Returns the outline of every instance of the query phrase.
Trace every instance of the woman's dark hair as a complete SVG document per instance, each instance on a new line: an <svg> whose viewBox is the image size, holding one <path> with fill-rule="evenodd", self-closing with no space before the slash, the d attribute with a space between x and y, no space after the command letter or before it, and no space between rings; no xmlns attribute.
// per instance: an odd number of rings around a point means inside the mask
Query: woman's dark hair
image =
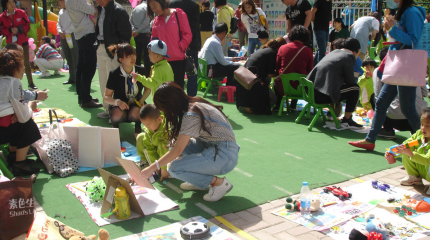
<svg viewBox="0 0 430 240"><path fill-rule="evenodd" d="M108 48L109 52L113 55L117 54L117 59L119 63L121 63L119 59L121 58L125 58L131 55L136 55L136 52L134 48L128 43L119 43L121 44L113 45L109 46Z"/></svg>
<svg viewBox="0 0 430 240"><path fill-rule="evenodd" d="M4 12L7 8L7 6L8 0L1 0L1 6ZM16 5L16 0L14 0L14 1Z"/></svg>
<svg viewBox="0 0 430 240"><path fill-rule="evenodd" d="M346 27L344 23L343 22L342 18L337 18L333 19L333 22L341 23L341 25L342 29Z"/></svg>
<svg viewBox="0 0 430 240"><path fill-rule="evenodd" d="M225 116L222 111L223 107L220 105L215 105L200 97L191 97L187 95L179 85L172 81L168 81L160 85L156 91L153 100L155 105L159 110L163 112L166 119L166 126L164 130L163 130L166 135L168 134L169 141L172 142L177 139L181 128L182 120L184 113L189 112L189 105L193 103L204 103L212 106L217 109ZM205 120L204 115L202 111L198 106L195 105L190 108L190 110L198 114L201 120L201 129L211 134L205 126Z"/></svg>
<svg viewBox="0 0 430 240"><path fill-rule="evenodd" d="M151 1L155 1L159 3L160 4L162 9L164 10L168 8L169 8L169 0L147 0L147 15L150 17L154 17L154 13L151 8L149 4L150 4Z"/></svg>
<svg viewBox="0 0 430 240"><path fill-rule="evenodd" d="M262 30L264 31L259 30L258 32L257 30L257 35L259 39L268 39L269 37L268 33L267 32L267 31Z"/></svg>
<svg viewBox="0 0 430 240"><path fill-rule="evenodd" d="M377 64L376 61L370 58L366 58L362 63L362 67L365 67L369 65L375 68L377 68Z"/></svg>
<svg viewBox="0 0 430 240"><path fill-rule="evenodd" d="M340 49L344 47L344 45L345 39L343 38L339 38L335 40L331 43L331 51L335 50L336 49Z"/></svg>
<svg viewBox="0 0 430 240"><path fill-rule="evenodd" d="M377 19L380 25L381 28L381 18L380 14L376 11L372 11L374 12L369 13L368 16L371 16Z"/></svg>
<svg viewBox="0 0 430 240"><path fill-rule="evenodd" d="M379 59L382 61L386 56L388 52L389 48L387 45L386 47L382 48L379 53Z"/></svg>
<svg viewBox="0 0 430 240"><path fill-rule="evenodd" d="M226 5L227 5L227 0L214 0L214 6L218 8L219 7ZM242 4L243 6L243 3Z"/></svg>
<svg viewBox="0 0 430 240"><path fill-rule="evenodd" d="M278 37L275 39L273 39L269 41L264 45L263 44L262 49L266 48L270 48L269 47L277 51L278 51L281 46L285 44L286 44L286 40L282 37Z"/></svg>
<svg viewBox="0 0 430 240"><path fill-rule="evenodd" d="M55 43L54 45L51 41L51 38L48 36L44 36L40 39L45 41L45 44L49 44L52 48L56 49Z"/></svg>
<svg viewBox="0 0 430 240"><path fill-rule="evenodd" d="M23 55L20 51L14 50L2 49L4 50L0 52L0 75L13 76L15 72L20 70L21 66L22 68L24 63L23 57Z"/></svg>
<svg viewBox="0 0 430 240"><path fill-rule="evenodd" d="M219 33L225 32L228 33L228 27L226 23L221 22L221 23L216 24L215 26L214 33L218 34Z"/></svg>
<svg viewBox="0 0 430 240"><path fill-rule="evenodd" d="M412 0L401 0L401 5L396 14L395 19L395 20L400 21L401 18L405 10L411 6L417 4Z"/></svg>
<svg viewBox="0 0 430 240"><path fill-rule="evenodd" d="M203 3L202 1L202 6L206 7L207 8L211 7L210 6L210 2L208 1L204 1Z"/></svg>
<svg viewBox="0 0 430 240"><path fill-rule="evenodd" d="M309 30L302 25L295 25L291 30L288 35L289 40L292 42L297 40L303 43L303 44L307 44L310 40L311 39Z"/></svg>
<svg viewBox="0 0 430 240"><path fill-rule="evenodd" d="M241 15L242 14L246 14L247 12L245 10L245 4L251 5L252 7L252 9L251 14L255 14L257 11L256 6L254 0L243 0L242 3L240 10Z"/></svg>
<svg viewBox="0 0 430 240"><path fill-rule="evenodd" d="M358 52L360 49L360 44L358 40L354 38L347 38L344 43L344 44L343 48L347 49L353 52Z"/></svg>

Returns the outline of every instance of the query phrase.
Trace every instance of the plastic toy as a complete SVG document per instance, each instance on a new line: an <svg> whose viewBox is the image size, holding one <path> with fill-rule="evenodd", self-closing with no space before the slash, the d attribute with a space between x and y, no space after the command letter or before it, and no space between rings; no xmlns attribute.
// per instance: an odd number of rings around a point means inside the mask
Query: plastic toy
<svg viewBox="0 0 430 240"><path fill-rule="evenodd" d="M371 232L368 237L367 240L383 240L383 237L381 233Z"/></svg>
<svg viewBox="0 0 430 240"><path fill-rule="evenodd" d="M95 235L90 235L86 237L84 236L79 236L75 235L72 233L69 239L70 240L96 240L96 237ZM108 231L102 228L98 232L98 238L97 240L109 240L110 237Z"/></svg>
<svg viewBox="0 0 430 240"><path fill-rule="evenodd" d="M104 198L105 193L106 189L106 186L102 178L100 177L94 177L92 180L85 185L86 187L86 192L90 199L95 202L99 202L103 200Z"/></svg>
<svg viewBox="0 0 430 240"><path fill-rule="evenodd" d="M369 110L368 112L367 110L367 117L369 118L373 118L374 114L374 111L373 110Z"/></svg>
<svg viewBox="0 0 430 240"><path fill-rule="evenodd" d="M61 123L70 122L74 120L71 118L67 119L64 119L60 120Z"/></svg>
<svg viewBox="0 0 430 240"><path fill-rule="evenodd" d="M369 214L369 215L366 219L367 223L365 228L368 233L369 231L369 237L372 235L371 233L373 232L373 238L368 238L368 239L377 240L383 240L387 239L387 236L389 231L387 226L391 225L388 223L384 223L380 220L375 218L375 215L373 214ZM380 234L381 236L378 235ZM382 239L381 237L382 235Z"/></svg>
<svg viewBox="0 0 430 240"><path fill-rule="evenodd" d="M202 239L207 237L210 233L210 229L205 223L197 222L189 222L180 228L181 237L184 239Z"/></svg>
<svg viewBox="0 0 430 240"><path fill-rule="evenodd" d="M379 181L374 180L373 182L372 180L372 187L376 189L379 189L383 191L388 192L392 191L395 192L391 189L390 185L382 183L377 182Z"/></svg>
<svg viewBox="0 0 430 240"><path fill-rule="evenodd" d="M339 198L339 199L343 201L348 199L352 197L352 194L345 191L340 188L340 187L333 186L331 187L327 187L322 190L326 193L332 192L332 194Z"/></svg>
<svg viewBox="0 0 430 240"><path fill-rule="evenodd" d="M416 146L422 143L421 142L419 139L403 144L397 145L395 145L391 147L386 149L389 153L391 153L395 156L397 156L401 154L398 151L398 147L401 146L408 148L413 147L411 146Z"/></svg>
<svg viewBox="0 0 430 240"><path fill-rule="evenodd" d="M291 199L293 198L288 197L286 200L287 204L285 206L286 209L290 210L294 210L299 211L300 209L300 201L296 200Z"/></svg>

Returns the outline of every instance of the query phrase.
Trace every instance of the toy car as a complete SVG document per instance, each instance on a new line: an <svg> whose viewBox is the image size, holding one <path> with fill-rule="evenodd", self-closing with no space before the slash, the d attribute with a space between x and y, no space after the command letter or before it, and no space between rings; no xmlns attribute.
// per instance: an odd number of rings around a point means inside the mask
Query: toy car
<svg viewBox="0 0 430 240"><path fill-rule="evenodd" d="M341 200L346 200L352 197L352 194L347 192L343 190L339 187L333 186L329 187L327 187L323 189L325 193L329 193L330 192Z"/></svg>

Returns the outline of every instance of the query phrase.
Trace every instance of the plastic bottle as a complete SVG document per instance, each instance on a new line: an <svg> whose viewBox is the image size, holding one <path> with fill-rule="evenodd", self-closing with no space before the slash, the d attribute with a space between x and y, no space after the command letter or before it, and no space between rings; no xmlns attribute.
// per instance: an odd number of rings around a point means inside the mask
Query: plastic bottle
<svg viewBox="0 0 430 240"><path fill-rule="evenodd" d="M301 214L303 217L307 217L310 216L310 208L311 192L308 186L308 182L303 182L302 188L301 189L300 198L301 202L300 207Z"/></svg>

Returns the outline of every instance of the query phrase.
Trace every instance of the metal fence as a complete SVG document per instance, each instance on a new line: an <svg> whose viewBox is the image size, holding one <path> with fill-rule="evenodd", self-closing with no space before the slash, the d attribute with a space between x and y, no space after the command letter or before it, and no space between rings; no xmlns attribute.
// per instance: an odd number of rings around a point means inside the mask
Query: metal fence
<svg viewBox="0 0 430 240"><path fill-rule="evenodd" d="M348 9L352 10L352 13L354 21L360 17L365 16L367 16L371 11L371 2L367 1L333 1L332 10L332 15L333 19L336 18L342 18L342 12L344 12L344 10Z"/></svg>

